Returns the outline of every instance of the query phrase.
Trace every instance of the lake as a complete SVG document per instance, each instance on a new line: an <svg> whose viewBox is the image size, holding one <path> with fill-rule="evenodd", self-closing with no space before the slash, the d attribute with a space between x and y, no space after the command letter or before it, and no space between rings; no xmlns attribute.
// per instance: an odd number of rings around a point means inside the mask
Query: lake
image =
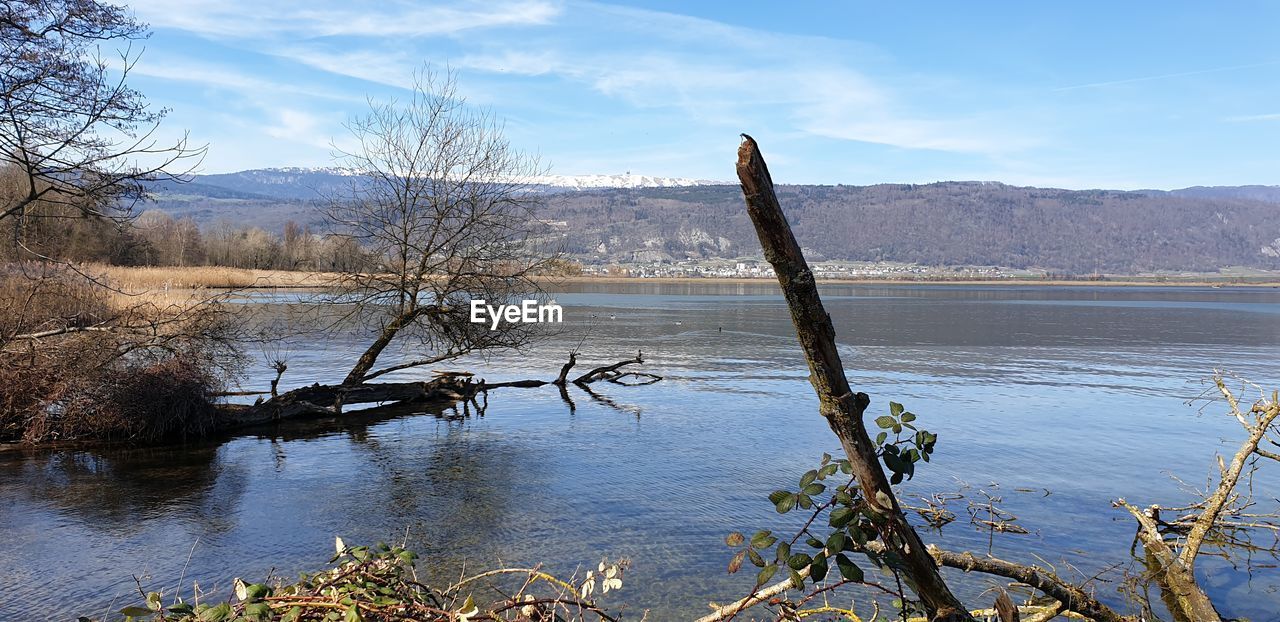
<svg viewBox="0 0 1280 622"><path fill-rule="evenodd" d="M288 423L209 442L166 447L0 452L0 620L94 617L139 601L135 576L149 589L191 588L226 595L232 576L254 580L319 568L328 560L337 534L349 543L403 540L424 556L420 569L434 579L456 578L461 569L539 563L559 575L594 566L605 556L632 560L623 589L603 602L634 613L651 608L653 620L688 619L748 593L753 573L728 576L727 532L798 528L798 516L780 517L765 498L840 447L820 416L784 302L774 284L578 284L554 295L566 314L560 333L526 351L462 360L446 368L471 370L490 380L554 377L570 349L581 343L581 368L617 361L644 350L645 370L666 377L651 387L593 384L597 397L571 388L572 409L553 387L494 390L483 417L450 412ZM940 437L934 459L901 488L904 499L960 489L968 497L949 506L960 518L941 532L923 531L925 541L1035 564L1037 554L1073 578L1128 561L1134 521L1109 504L1119 496L1137 504L1182 505L1211 472L1215 452L1234 453L1242 432L1220 404L1191 404L1216 367L1269 387L1280 387L1280 290L1243 288L920 286L824 286L851 385L872 395L871 415L887 414L889 400L901 402ZM1207 557L1196 567L1225 617L1280 618L1280 570L1263 567L1250 575ZM307 338L280 348L290 367L281 386L340 381L362 344L355 335L336 338ZM990 536L968 523L967 502L993 494L1030 534ZM992 579L948 574L973 605L990 605ZM281 310L305 295L265 292L248 295L244 303ZM1254 485L1261 499L1275 497L1280 465L1265 464ZM259 359L243 386L265 388L270 376ZM1115 583L1103 583L1098 592L1105 602L1122 602ZM425 371L399 373L386 379L424 377Z"/></svg>

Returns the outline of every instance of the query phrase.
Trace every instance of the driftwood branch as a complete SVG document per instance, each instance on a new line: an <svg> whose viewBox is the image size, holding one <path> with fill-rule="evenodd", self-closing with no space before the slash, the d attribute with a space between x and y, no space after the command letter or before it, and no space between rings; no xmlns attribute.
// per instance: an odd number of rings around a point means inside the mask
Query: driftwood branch
<svg viewBox="0 0 1280 622"><path fill-rule="evenodd" d="M613 364L596 368L584 374L573 380L574 384L588 384L597 380L608 377L622 367L627 365L643 363L642 352L638 352L635 358L617 362Z"/></svg>
<svg viewBox="0 0 1280 622"><path fill-rule="evenodd" d="M571 351L569 354L569 358L565 365L561 369L557 379L552 383L558 386L562 387L566 384L569 371L573 368L576 363L576 352Z"/></svg>
<svg viewBox="0 0 1280 622"><path fill-rule="evenodd" d="M1161 599L1177 622L1220 621L1220 615L1195 578L1195 561L1212 534L1222 535L1221 546L1241 545L1229 536L1230 530L1247 528L1275 528L1274 524L1265 519L1253 523L1239 520L1242 509L1251 504L1248 496L1235 492L1246 470L1258 457L1271 458L1259 445L1273 431L1280 414L1280 400L1273 391L1270 400L1261 399L1249 407L1242 407L1238 399L1227 386L1222 375L1218 373L1213 380L1216 388L1229 406L1231 416L1239 422L1248 435L1229 463L1218 457L1218 482L1202 501L1192 506L1199 512L1180 517L1172 523L1164 522L1160 516L1162 508L1154 505L1142 510L1121 498L1113 504L1126 510L1138 524L1137 538L1142 543L1148 568L1159 588ZM1162 527L1184 536L1174 540L1167 540ZM1174 550L1180 540L1180 550Z"/></svg>
<svg viewBox="0 0 1280 622"><path fill-rule="evenodd" d="M1205 499L1202 511L1192 524L1178 557L1182 565L1193 572L1195 561L1207 535L1217 526L1221 514L1232 498L1232 494L1246 465L1259 450L1259 445L1280 415L1280 402L1274 399L1268 404L1263 404L1251 410L1252 419L1241 410L1238 400L1228 388L1222 377L1216 377L1215 383L1219 391L1227 401L1235 418L1242 423L1249 434L1225 469L1220 469L1220 479L1215 491Z"/></svg>
<svg viewBox="0 0 1280 622"><path fill-rule="evenodd" d="M531 379L492 383L472 380L473 374L468 372L437 371L433 380L426 382L378 383L326 385L317 384L276 395L274 390L285 367L282 362L275 367L277 375L272 384L272 398L250 406L224 405L223 427L236 427L304 416L328 416L340 414L345 406L370 403L395 403L410 404L424 402L463 402L463 408L469 413L469 404L475 404L477 411L483 413L485 408L475 401L476 396L498 388L533 388L554 384L559 387L561 396L572 412L576 407L566 390L566 382L562 382L576 362L576 353L571 353L568 363L563 367L556 381ZM629 374L620 374L616 371L623 366L644 362L638 353L635 358L594 369L573 382L593 398L620 410L626 409L589 390L589 383L602 379L614 379ZM662 378L656 375L642 374L647 381L635 384L650 384ZM393 366L370 375L376 375L404 367ZM266 392L240 392L226 395L252 395ZM415 361L413 367L422 361Z"/></svg>
<svg viewBox="0 0 1280 622"><path fill-rule="evenodd" d="M1053 574L1039 567L1019 564L988 556L978 557L969 552L959 553L943 550L935 546L929 546L928 553L940 565L968 572L978 572L1006 578L1029 585L1059 602L1066 610L1075 612L1099 622L1136 622L1135 618L1120 615L1094 598L1081 588L1058 578ZM868 543L868 547L879 543Z"/></svg>
<svg viewBox="0 0 1280 622"><path fill-rule="evenodd" d="M456 402L474 394L474 383L454 377L443 377L427 382L381 383L349 386L345 385L314 385L293 390L250 406L225 405L223 427L237 427L311 415L327 416L340 414L345 405L373 403Z"/></svg>
<svg viewBox="0 0 1280 622"><path fill-rule="evenodd" d="M738 152L737 169L748 211L762 246L765 259L773 266L787 302L798 337L811 371L810 380L820 401L819 409L840 441L852 466L881 538L900 559L904 577L933 620L972 620L966 609L950 590L914 528L908 522L884 473L862 420L869 398L865 393L854 394L848 384L836 345L833 325L821 302L813 275L793 234L775 194L771 177L756 142L745 134Z"/></svg>
<svg viewBox="0 0 1280 622"><path fill-rule="evenodd" d="M1170 546L1164 540L1154 519L1146 513L1120 498L1114 505L1125 508L1139 524L1138 536L1148 557L1148 565L1153 574L1160 589L1163 601L1177 622L1220 622L1221 617L1207 596L1196 582L1193 571L1182 564Z"/></svg>

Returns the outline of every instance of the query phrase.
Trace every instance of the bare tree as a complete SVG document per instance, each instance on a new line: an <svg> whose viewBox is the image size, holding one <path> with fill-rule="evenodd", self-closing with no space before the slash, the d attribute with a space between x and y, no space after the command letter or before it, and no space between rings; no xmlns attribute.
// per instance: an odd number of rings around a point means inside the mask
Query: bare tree
<svg viewBox="0 0 1280 622"><path fill-rule="evenodd" d="M529 179L545 171L537 159L511 147L493 113L468 106L459 94L454 73L438 74L427 67L417 74L411 96L406 101L370 102L370 112L347 124L357 146L337 155L344 166L357 171L346 194L332 200L326 214L336 231L363 246L375 258L376 268L342 273L343 302L352 305L352 315L371 324L375 337L345 378L344 384L357 384L395 370L434 363L480 349L522 345L530 336L529 325L507 325L496 330L469 321L469 300L505 301L539 291L531 277L549 259L536 234L539 224L533 212L540 199L528 191ZM407 362L374 370L380 354L399 336L414 339L415 358Z"/></svg>
<svg viewBox="0 0 1280 622"><path fill-rule="evenodd" d="M21 224L39 208L40 216L126 218L133 203L145 196L147 182L180 179L202 158L205 148L191 148L186 137L162 145L155 133L167 110L152 108L141 94L125 83L138 57L130 45L147 36L147 29L122 7L93 0L6 0L0 4L0 166L17 169L21 181L20 190L0 204L0 220L14 219L15 242L21 243ZM103 55L103 46L119 46L113 59Z"/></svg>

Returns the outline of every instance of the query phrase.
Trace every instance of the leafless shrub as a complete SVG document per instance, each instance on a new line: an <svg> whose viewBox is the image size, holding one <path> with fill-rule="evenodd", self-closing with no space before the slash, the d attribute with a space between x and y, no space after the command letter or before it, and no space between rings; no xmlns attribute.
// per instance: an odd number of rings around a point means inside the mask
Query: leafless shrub
<svg viewBox="0 0 1280 622"><path fill-rule="evenodd" d="M241 365L238 326L228 309L215 299L192 298L180 301L164 297L126 296L89 281L73 271L49 264L25 264L0 267L0 440L19 440L31 443L77 438L154 440L202 434L212 426L213 396Z"/></svg>

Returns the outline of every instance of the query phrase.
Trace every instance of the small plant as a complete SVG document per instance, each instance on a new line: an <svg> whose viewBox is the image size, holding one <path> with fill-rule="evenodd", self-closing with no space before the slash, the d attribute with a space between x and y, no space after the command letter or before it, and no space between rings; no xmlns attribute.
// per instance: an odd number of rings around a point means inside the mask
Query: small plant
<svg viewBox="0 0 1280 622"><path fill-rule="evenodd" d="M739 532L730 533L724 540L729 547L737 549L728 566L729 573L737 573L747 561L758 569L753 593L758 593L781 571L790 579L786 589L804 590L807 583L813 590L795 602L776 598L769 602L781 609L800 615L804 606L821 593L827 593L845 584L864 584L894 596L893 606L909 614L922 611L908 599L898 578L899 561L889 548L876 541L897 536L878 532L871 508L862 497L848 460L834 458L825 452L816 468L808 470L799 477L796 488L775 490L767 497L779 514L786 514L798 509L809 512L805 522L793 536L781 538L769 530L756 531L750 538ZM914 476L916 463L929 460L937 441L937 435L914 426L916 417L897 402L890 402L890 415L877 417L875 422L882 431L876 436L877 453L890 473L891 483L897 484ZM853 559L860 555L892 579L892 586L869 580L863 567ZM824 613L844 613L824 606Z"/></svg>
<svg viewBox="0 0 1280 622"><path fill-rule="evenodd" d="M565 581L536 569L502 568L478 574L443 588L429 586L419 581L415 569L418 555L402 547L379 543L374 546L348 546L338 537L330 568L312 574L302 573L294 584L247 583L237 578L234 583L234 600L216 603L188 602L179 598L166 607L161 592L146 593L143 605L126 607L118 612L125 622L376 622L404 621L475 622L483 620L612 620L589 599L596 593L620 589L627 561L603 561L580 582ZM515 590L495 590L482 582L497 577L516 577L519 581ZM479 594L498 594L492 602L477 600ZM94 622L81 617L80 622Z"/></svg>

